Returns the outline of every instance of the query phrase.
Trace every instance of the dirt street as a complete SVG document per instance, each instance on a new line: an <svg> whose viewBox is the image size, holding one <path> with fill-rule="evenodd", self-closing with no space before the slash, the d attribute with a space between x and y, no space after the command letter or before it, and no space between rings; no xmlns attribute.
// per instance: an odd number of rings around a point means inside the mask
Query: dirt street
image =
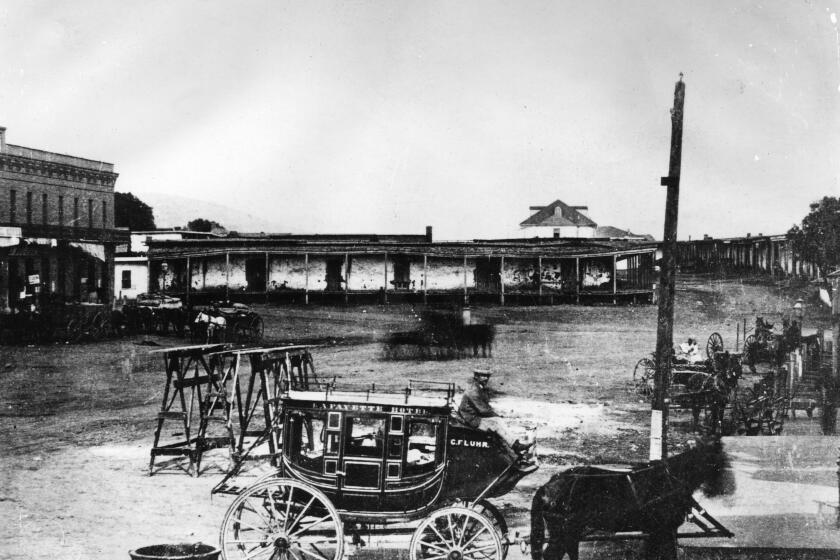
<svg viewBox="0 0 840 560"><path fill-rule="evenodd" d="M148 477L149 450L163 389L163 361L148 350L185 344L176 338L142 336L94 344L0 348L0 478L0 513L6 521L0 529L0 558L125 559L129 549L156 543L201 541L217 545L219 528L230 497L209 497L227 462L223 450L211 452L200 478L174 473ZM537 427L542 463L540 470L523 480L514 492L497 501L512 526L525 526L532 492L560 468L579 463L644 461L647 457L650 407L630 390L633 365L655 348L656 306L481 307L472 311L475 319L496 321L498 334L491 358L419 361L383 359L382 340L389 332L409 329L418 320L410 305L355 307L256 307L266 320L266 337L275 342L306 342L318 345L313 351L319 375L346 382L400 388L406 378L451 381L463 386L475 366L492 369L498 409L521 425ZM728 349L735 346L736 326L746 317L750 325L757 314L777 319L804 292L768 283L758 284L684 277L678 286L675 342L694 335L703 345L712 332L720 332ZM638 547L633 544L583 547L583 557L633 557ZM800 477L799 481L818 493L835 485L826 500L837 499L836 483L821 475L815 483ZM737 541L752 546L781 546L777 533ZM694 436L676 420L671 433L674 450ZM814 306L805 326L826 326L826 317ZM796 511L805 527L821 524L816 512ZM686 557L722 557L719 552L687 548ZM840 541L829 532L819 546L840 548ZM797 424L803 433L815 433L815 420ZM738 494L736 506L749 510L749 494ZM750 477L750 460L741 454L742 476ZM784 530L802 531L796 524Z"/></svg>

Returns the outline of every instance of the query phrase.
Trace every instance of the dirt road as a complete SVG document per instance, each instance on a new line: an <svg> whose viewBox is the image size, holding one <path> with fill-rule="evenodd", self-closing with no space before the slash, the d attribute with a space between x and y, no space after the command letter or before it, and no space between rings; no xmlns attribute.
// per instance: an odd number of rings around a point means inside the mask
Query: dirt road
<svg viewBox="0 0 840 560"><path fill-rule="evenodd" d="M6 521L0 529L0 558L126 559L128 549L161 542L215 542L228 499L209 496L227 461L220 450L199 479L177 474L147 476L148 455L164 380L162 362L147 350L184 342L161 337L136 338L75 346L16 347L0 349L0 513ZM340 308L291 306L258 309L266 319L266 336L278 342L315 341L323 344L314 351L319 374L346 382L399 387L407 377L448 381L464 385L474 367L491 368L500 410L538 429L543 467L498 502L514 525L526 522L528 503L535 487L565 465L593 462L641 461L647 458L649 407L630 391L630 375L637 360L653 350L655 343L656 308L652 306L605 307L478 308L473 317L498 322L498 335L492 358L436 361L382 360L382 338L392 331L409 329L417 319L410 306ZM693 335L702 342L716 330L731 349L741 318L784 313L801 293L771 285L683 278L677 293L676 342ZM674 430L672 437L675 446L694 436ZM599 557L598 548L587 548L584 553ZM813 325L826 319L815 314Z"/></svg>

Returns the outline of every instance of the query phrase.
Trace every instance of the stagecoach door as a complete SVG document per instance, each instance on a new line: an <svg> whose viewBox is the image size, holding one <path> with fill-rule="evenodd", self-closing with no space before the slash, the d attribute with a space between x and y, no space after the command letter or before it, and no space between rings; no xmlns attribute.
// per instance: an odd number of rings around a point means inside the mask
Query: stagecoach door
<svg viewBox="0 0 840 560"><path fill-rule="evenodd" d="M389 415L384 413L354 412L345 412L340 420L344 424L341 428L342 438L339 461L341 468L339 473L339 488L343 507L359 511L378 511L380 508L385 475L385 453Z"/></svg>

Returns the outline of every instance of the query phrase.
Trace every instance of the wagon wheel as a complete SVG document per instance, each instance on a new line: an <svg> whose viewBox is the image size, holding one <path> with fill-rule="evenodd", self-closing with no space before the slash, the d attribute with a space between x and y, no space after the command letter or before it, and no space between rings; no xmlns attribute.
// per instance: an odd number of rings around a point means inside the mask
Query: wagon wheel
<svg viewBox="0 0 840 560"><path fill-rule="evenodd" d="M244 318L238 318L233 321L233 328L235 340L240 343L248 342L249 338L249 328L247 320Z"/></svg>
<svg viewBox="0 0 840 560"><path fill-rule="evenodd" d="M485 560L502 560L504 556L503 546L499 535L492 522L483 515L471 509L460 507L447 507L434 512L421 523L415 531L410 542L410 560L440 560L444 559Z"/></svg>
<svg viewBox="0 0 840 560"><path fill-rule="evenodd" d="M653 392L653 381L655 373L655 365L652 359L648 358L642 358L635 366L633 374L633 384L636 394L645 398L649 398Z"/></svg>
<svg viewBox="0 0 840 560"><path fill-rule="evenodd" d="M255 342L259 342L263 339L264 329L264 324L262 319L259 315L255 315L250 321L249 325L250 337L251 341Z"/></svg>
<svg viewBox="0 0 840 560"><path fill-rule="evenodd" d="M707 342L706 349L707 358L714 361L715 353L724 351L724 346L722 337L719 333L715 332L710 335L710 336Z"/></svg>
<svg viewBox="0 0 840 560"><path fill-rule="evenodd" d="M105 321L101 313L97 313L92 319L88 328L88 332L90 336L93 340L101 340L104 334L104 329L103 329Z"/></svg>
<svg viewBox="0 0 840 560"><path fill-rule="evenodd" d="M756 372L755 366L758 360L758 342L755 335L750 335L744 340L743 354L749 368L752 373Z"/></svg>
<svg viewBox="0 0 840 560"><path fill-rule="evenodd" d="M484 516L488 518L499 535L500 540L502 544L502 558L506 558L509 549L508 528L506 521L504 517L495 505L483 499L472 505L472 509L480 513Z"/></svg>
<svg viewBox="0 0 840 560"><path fill-rule="evenodd" d="M82 337L83 331L81 321L77 318L73 318L68 321L65 328L65 340L68 342L77 343Z"/></svg>
<svg viewBox="0 0 840 560"><path fill-rule="evenodd" d="M249 487L235 499L226 512L220 534L222 556L227 560L256 558L294 560L341 560L343 552L344 540L342 523L337 511L328 498L320 491L304 483L289 479L275 478L261 482Z"/></svg>

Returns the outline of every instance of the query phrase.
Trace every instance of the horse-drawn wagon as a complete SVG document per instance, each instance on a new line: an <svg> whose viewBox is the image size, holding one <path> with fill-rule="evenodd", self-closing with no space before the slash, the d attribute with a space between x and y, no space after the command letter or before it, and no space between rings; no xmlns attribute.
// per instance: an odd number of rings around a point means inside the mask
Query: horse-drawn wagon
<svg viewBox="0 0 840 560"><path fill-rule="evenodd" d="M40 343L56 341L75 343L85 340L96 341L106 337L112 333L111 311L105 304L66 302L57 300L44 302L39 308L23 309L13 313L0 315L0 327L2 342L31 343Z"/></svg>
<svg viewBox="0 0 840 560"><path fill-rule="evenodd" d="M411 537L408 545L411 559L472 558L503 560L510 544L505 519L488 499L504 495L537 466L516 458L496 434L467 427L452 417L454 386L448 383L436 387L427 381L398 392L340 391L329 385L323 389L291 383L278 402L279 421L282 425L282 451L278 470L241 491L226 512L220 534L223 557L228 560L260 557L326 560L341 559L347 536L357 543L376 535Z"/></svg>
<svg viewBox="0 0 840 560"><path fill-rule="evenodd" d="M257 343L262 341L264 333L264 322L260 315L244 304L225 302L217 302L205 308L194 310L190 316L189 325L194 341L211 342L218 342Z"/></svg>

